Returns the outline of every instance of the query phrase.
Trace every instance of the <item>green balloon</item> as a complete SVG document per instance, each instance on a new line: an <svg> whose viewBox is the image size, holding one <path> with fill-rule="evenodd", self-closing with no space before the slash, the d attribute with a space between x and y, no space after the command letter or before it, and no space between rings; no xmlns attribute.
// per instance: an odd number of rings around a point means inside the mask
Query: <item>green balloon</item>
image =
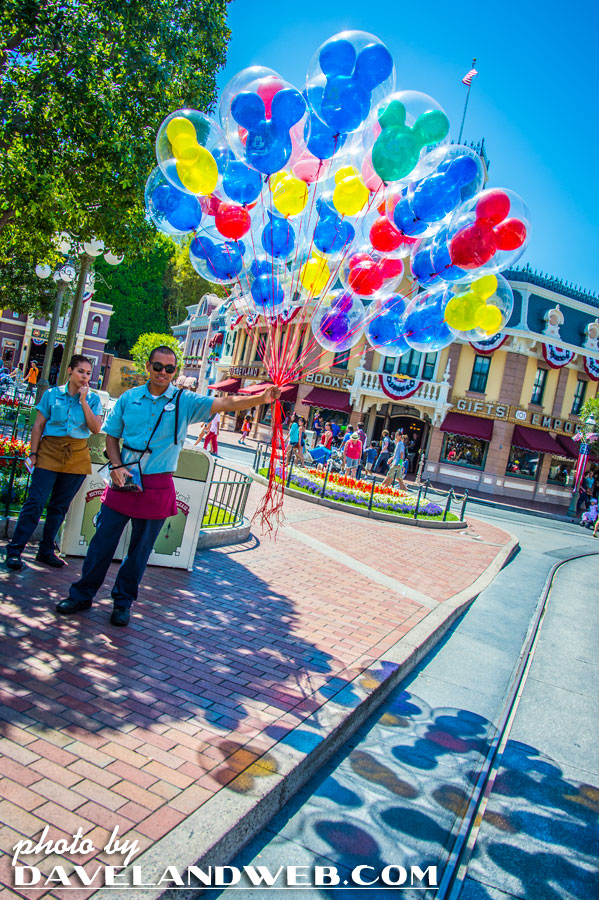
<svg viewBox="0 0 599 900"><path fill-rule="evenodd" d="M393 182L407 176L417 164L422 149L428 145L436 144L449 133L449 122L445 114L438 110L431 110L419 116L413 127L406 125L406 107L398 100L392 100L379 114L379 121L381 132L372 149L372 164L375 171L384 182Z"/></svg>
<svg viewBox="0 0 599 900"><path fill-rule="evenodd" d="M439 110L429 110L418 117L413 127L424 146L437 143L445 138L449 131L449 121L446 115Z"/></svg>

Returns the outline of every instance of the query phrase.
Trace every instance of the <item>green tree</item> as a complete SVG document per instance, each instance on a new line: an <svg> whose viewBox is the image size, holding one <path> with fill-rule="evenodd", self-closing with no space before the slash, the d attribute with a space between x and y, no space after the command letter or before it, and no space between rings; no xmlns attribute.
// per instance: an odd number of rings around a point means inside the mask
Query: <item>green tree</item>
<svg viewBox="0 0 599 900"><path fill-rule="evenodd" d="M0 6L0 295L3 304L18 308L22 301L17 293L24 284L28 305L45 289L25 276L40 262L59 263L52 237L63 229L83 241L98 234L114 252L138 253L141 246L153 242L153 227L145 220L143 194L144 183L155 163L154 142L159 123L172 110L189 105L209 112L216 93L215 74L224 62L229 31L226 27L226 0L138 0L134 3L110 0L5 0Z"/></svg>
<svg viewBox="0 0 599 900"><path fill-rule="evenodd" d="M187 314L186 307L199 303L203 296L208 293L213 293L220 297L225 297L227 292L224 286L209 282L199 275L192 266L189 257L189 241L179 244L171 242L171 258L165 273L165 311L169 325L174 325L184 320Z"/></svg>
<svg viewBox="0 0 599 900"><path fill-rule="evenodd" d="M130 350L134 365L138 372L142 374L146 374L146 363L148 362L151 351L157 347L162 345L172 348L177 358L177 365L180 367L182 363L182 353L178 342L172 334L146 333L140 336Z"/></svg>
<svg viewBox="0 0 599 900"><path fill-rule="evenodd" d="M168 332L170 324L165 313L164 289L165 275L171 259L170 242L157 236L154 245L144 254L126 256L120 266L114 268L102 261L96 263L96 297L98 301L112 304L113 310L109 328L107 350L127 359L131 347L143 332Z"/></svg>

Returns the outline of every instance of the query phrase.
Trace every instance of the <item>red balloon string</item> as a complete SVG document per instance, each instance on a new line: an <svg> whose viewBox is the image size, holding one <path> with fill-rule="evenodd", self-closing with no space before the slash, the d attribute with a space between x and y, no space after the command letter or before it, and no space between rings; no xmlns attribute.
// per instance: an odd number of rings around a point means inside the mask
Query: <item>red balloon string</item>
<svg viewBox="0 0 599 900"><path fill-rule="evenodd" d="M285 449L285 440L283 430L283 408L281 402L278 398L273 404L272 415L272 434L268 483L266 492L252 519L252 522L258 520L264 533L276 538L278 528L284 523L284 515L283 508L286 476Z"/></svg>

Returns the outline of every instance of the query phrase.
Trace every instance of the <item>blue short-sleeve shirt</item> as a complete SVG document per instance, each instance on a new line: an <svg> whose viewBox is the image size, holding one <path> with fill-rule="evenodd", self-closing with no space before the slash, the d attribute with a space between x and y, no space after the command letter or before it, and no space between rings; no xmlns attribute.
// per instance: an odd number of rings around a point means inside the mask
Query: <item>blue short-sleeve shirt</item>
<svg viewBox="0 0 599 900"><path fill-rule="evenodd" d="M47 419L43 434L50 436L68 436L74 438L88 438L91 432L86 423L78 392L73 397L68 390L68 383L62 386L50 388L45 392L35 408ZM92 412L98 416L102 415L102 404L99 395L89 390L87 397L88 403Z"/></svg>
<svg viewBox="0 0 599 900"><path fill-rule="evenodd" d="M117 401L105 423L104 430L108 435L123 440L122 460L125 465L139 458L149 441L160 414L164 410L159 426L150 443L150 452L143 457L142 470L148 474L174 472L187 435L188 424L207 421L210 417L213 400L211 396L202 396L187 390L182 390L179 404L178 427L175 444L175 402L177 391L171 383L160 396L153 396L146 385L127 390Z"/></svg>

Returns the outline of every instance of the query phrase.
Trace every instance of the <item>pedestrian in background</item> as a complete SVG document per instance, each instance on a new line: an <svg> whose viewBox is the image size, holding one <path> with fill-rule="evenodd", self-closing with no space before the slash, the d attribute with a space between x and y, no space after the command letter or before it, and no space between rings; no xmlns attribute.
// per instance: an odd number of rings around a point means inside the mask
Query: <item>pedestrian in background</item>
<svg viewBox="0 0 599 900"><path fill-rule="evenodd" d="M27 393L31 394L35 392L38 378L39 374L39 369L35 361L31 361L29 370L24 380L27 382Z"/></svg>
<svg viewBox="0 0 599 900"><path fill-rule="evenodd" d="M348 475L356 474L362 455L362 444L357 432L352 432L349 439L343 446L344 468L344 474Z"/></svg>
<svg viewBox="0 0 599 900"><path fill-rule="evenodd" d="M395 436L395 448L392 461L389 467L388 472L383 482L384 487L391 486L394 477L396 478L401 489L406 492L408 490L403 479L404 475L405 453L405 445L402 432L398 430Z"/></svg>
<svg viewBox="0 0 599 900"><path fill-rule="evenodd" d="M100 397L88 389L93 367L91 361L82 355L74 355L67 368L68 380L64 386L47 389L36 408L37 414L30 438L29 467L33 469L28 495L22 508L11 540L6 549L6 566L11 570L23 569L21 554L40 520L43 509L48 503L43 531L36 560L56 568L66 564L55 552L55 538L72 501L87 475L92 472L88 440L91 433L98 433L102 425L102 406Z"/></svg>
<svg viewBox="0 0 599 900"><path fill-rule="evenodd" d="M213 417L209 425L204 439L203 448L204 450L208 450L208 445L210 445L210 450L216 457L218 454L218 435L219 433L221 420L220 413L216 413Z"/></svg>

